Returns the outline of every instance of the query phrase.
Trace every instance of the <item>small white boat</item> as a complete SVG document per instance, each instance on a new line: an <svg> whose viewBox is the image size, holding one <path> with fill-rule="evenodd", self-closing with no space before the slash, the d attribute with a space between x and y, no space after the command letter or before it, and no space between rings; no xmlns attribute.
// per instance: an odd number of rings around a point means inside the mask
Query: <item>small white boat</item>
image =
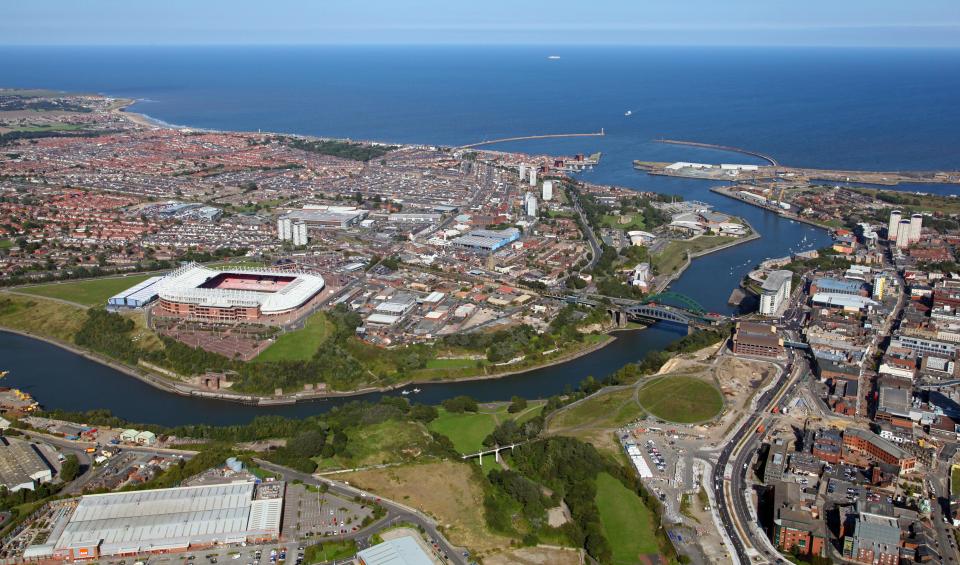
<svg viewBox="0 0 960 565"><path fill-rule="evenodd" d="M624 115L628 117L632 115L632 111L631 110L627 110Z"/></svg>
<svg viewBox="0 0 960 565"><path fill-rule="evenodd" d="M559 60L561 57L557 55L551 55L546 58L549 60Z"/></svg>
<svg viewBox="0 0 960 565"><path fill-rule="evenodd" d="M422 389L416 388L414 390L413 388L413 393L418 394L422 391L420 390Z"/></svg>
<svg viewBox="0 0 960 565"><path fill-rule="evenodd" d="M410 393L410 391L406 390L402 390L401 393L403 395L409 395Z"/></svg>

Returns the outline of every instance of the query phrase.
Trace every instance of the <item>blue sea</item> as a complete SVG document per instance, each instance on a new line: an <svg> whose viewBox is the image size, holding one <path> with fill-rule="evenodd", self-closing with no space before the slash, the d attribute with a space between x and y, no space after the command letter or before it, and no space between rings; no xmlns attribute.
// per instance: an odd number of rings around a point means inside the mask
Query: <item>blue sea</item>
<svg viewBox="0 0 960 565"><path fill-rule="evenodd" d="M672 48L592 47L180 47L0 48L0 86L35 87L102 93L141 99L134 109L169 123L219 129L276 131L399 142L458 144L519 135L606 130L607 137L511 146L522 150L603 151L610 160L627 164L633 159L736 159L732 156L656 144L655 138L672 138L745 147L773 155L783 164L826 168L911 169L960 169L960 50ZM631 168L616 167L608 181L637 180Z"/></svg>

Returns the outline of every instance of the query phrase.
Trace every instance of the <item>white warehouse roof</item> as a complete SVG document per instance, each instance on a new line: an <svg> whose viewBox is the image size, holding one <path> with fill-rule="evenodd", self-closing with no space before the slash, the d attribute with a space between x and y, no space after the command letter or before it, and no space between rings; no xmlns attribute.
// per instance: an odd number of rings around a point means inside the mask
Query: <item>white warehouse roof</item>
<svg viewBox="0 0 960 565"><path fill-rule="evenodd" d="M251 538L275 537L279 535L282 498L254 500L255 483L238 483L91 495L83 496L55 544L57 552L100 545L100 555L151 551L217 543L241 542Z"/></svg>

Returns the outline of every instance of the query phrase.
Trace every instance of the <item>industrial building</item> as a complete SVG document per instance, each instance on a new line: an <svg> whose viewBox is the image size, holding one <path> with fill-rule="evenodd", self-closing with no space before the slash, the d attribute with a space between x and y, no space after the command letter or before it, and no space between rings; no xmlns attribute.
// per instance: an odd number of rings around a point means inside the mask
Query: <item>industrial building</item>
<svg viewBox="0 0 960 565"><path fill-rule="evenodd" d="M155 285L164 278L161 276L150 277L150 278L119 293L108 299L108 305L114 307L122 307L139 308L144 306L153 301L157 296Z"/></svg>
<svg viewBox="0 0 960 565"><path fill-rule="evenodd" d="M412 536L405 536L378 544L362 551L357 554L357 559L361 565L433 565L434 561L431 557Z"/></svg>
<svg viewBox="0 0 960 565"><path fill-rule="evenodd" d="M480 251L492 252L520 238L520 231L516 228L509 228L504 230L474 230L462 236L451 240L451 244L460 247Z"/></svg>
<svg viewBox="0 0 960 565"><path fill-rule="evenodd" d="M0 485L4 486L9 493L24 489L33 490L37 484L52 481L52 471L46 460L33 444L23 441L4 437L0 437Z"/></svg>
<svg viewBox="0 0 960 565"><path fill-rule="evenodd" d="M278 539L280 532L284 487L283 482L270 482L259 485L252 482L236 483L101 494L83 496L72 511L63 515L60 523L54 525L53 532L60 532L42 545L31 546L31 555L59 559L90 559L114 556L129 556L146 553L161 553L214 546L218 544L265 542Z"/></svg>
<svg viewBox="0 0 960 565"><path fill-rule="evenodd" d="M775 316L779 312L784 301L788 299L791 293L791 288L793 273L787 270L780 270L769 273L762 286L761 291L759 311L761 315L768 316Z"/></svg>
<svg viewBox="0 0 960 565"><path fill-rule="evenodd" d="M735 354L768 357L780 357L784 351L783 340L778 336L776 327L772 325L747 322L738 322L733 337L733 350Z"/></svg>
<svg viewBox="0 0 960 565"><path fill-rule="evenodd" d="M175 270L150 287L159 297L158 314L170 314L199 320L222 321L247 321L294 311L307 303L324 289L324 279L316 274L288 272L272 269L244 269L214 270L192 262Z"/></svg>
<svg viewBox="0 0 960 565"><path fill-rule="evenodd" d="M343 229L357 225L368 215L368 211L350 207L336 207L330 206L312 207L308 206L303 209L289 212L280 218L287 219L294 223L302 222L309 228L328 228Z"/></svg>

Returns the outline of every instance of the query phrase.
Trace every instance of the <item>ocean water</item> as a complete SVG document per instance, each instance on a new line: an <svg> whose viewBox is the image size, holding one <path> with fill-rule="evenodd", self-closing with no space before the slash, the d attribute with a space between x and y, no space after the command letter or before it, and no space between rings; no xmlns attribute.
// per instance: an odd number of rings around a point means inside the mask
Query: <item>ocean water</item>
<svg viewBox="0 0 960 565"><path fill-rule="evenodd" d="M925 169L960 168L960 50L671 48L593 47L261 47L11 48L0 48L0 85L96 92L142 99L134 108L169 123L230 130L264 130L401 142L461 144L488 139L544 133L606 131L607 137L572 140L548 146L573 151L601 150L614 161L696 158L701 152L654 143L657 138L673 138L744 147L770 154L789 165L875 169Z"/></svg>

